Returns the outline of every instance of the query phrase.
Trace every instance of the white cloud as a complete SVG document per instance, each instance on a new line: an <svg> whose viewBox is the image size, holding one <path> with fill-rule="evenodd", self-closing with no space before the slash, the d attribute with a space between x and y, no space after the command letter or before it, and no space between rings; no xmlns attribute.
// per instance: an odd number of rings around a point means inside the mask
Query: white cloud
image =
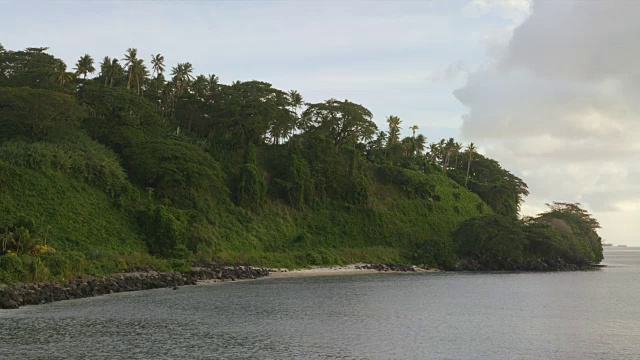
<svg viewBox="0 0 640 360"><path fill-rule="evenodd" d="M637 41L640 36L640 24L635 20L640 8L640 2L552 1L534 1L531 15L516 29L508 42L494 58L468 77L467 85L455 92L456 97L469 109L463 121L462 133L467 138L492 143L488 155L497 158L509 169L521 169L533 193L525 209L539 209L542 203L554 200L583 202L598 215L616 213L626 219L630 213L640 218L640 153L638 143L640 136L640 68L637 63L640 52ZM603 232L613 242L639 242L620 229L631 226L640 233L640 223L622 224L613 216L606 216L602 222Z"/></svg>
<svg viewBox="0 0 640 360"><path fill-rule="evenodd" d="M462 13L468 17L475 18L488 15L489 14L513 21L515 24L519 24L528 13L530 8L531 0L471 0L462 8Z"/></svg>

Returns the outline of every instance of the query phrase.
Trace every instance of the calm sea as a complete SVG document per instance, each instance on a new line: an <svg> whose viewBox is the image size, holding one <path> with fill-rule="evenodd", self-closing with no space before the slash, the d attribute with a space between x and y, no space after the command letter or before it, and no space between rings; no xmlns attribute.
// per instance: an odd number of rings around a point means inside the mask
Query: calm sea
<svg viewBox="0 0 640 360"><path fill-rule="evenodd" d="M320 277L268 279L208 286L185 287L176 291L164 289L61 302L12 310L0 310L0 358L13 359L392 359L640 359L640 248L609 248L605 250L605 268L597 271L553 273L480 273L379 274Z"/></svg>

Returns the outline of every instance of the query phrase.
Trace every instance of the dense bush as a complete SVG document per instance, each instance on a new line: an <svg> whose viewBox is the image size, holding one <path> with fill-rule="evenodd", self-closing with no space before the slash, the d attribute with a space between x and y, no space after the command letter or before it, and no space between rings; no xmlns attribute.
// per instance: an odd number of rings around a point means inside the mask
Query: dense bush
<svg viewBox="0 0 640 360"><path fill-rule="evenodd" d="M88 111L88 116L83 125L92 137L109 146L119 153L125 148L135 146L146 139L162 137L167 131L167 123L156 112L153 107L147 100L121 88L112 88L101 84L87 83L82 86L78 94L79 101Z"/></svg>
<svg viewBox="0 0 640 360"><path fill-rule="evenodd" d="M521 260L548 260L555 261L559 259L571 264L584 265L598 263L603 259L601 240L594 229L600 228L598 222L578 204L558 203L549 204L550 210L535 217L527 217L522 220L496 215L473 218L466 221L453 233L455 245L460 256L483 261Z"/></svg>
<svg viewBox="0 0 640 360"><path fill-rule="evenodd" d="M416 171L405 169L391 165L384 165L377 168L378 176L381 181L390 183L399 187L409 196L415 196L422 199L437 199L435 196L436 185L431 182L426 174Z"/></svg>
<svg viewBox="0 0 640 360"><path fill-rule="evenodd" d="M224 182L224 174L221 170L219 164L207 153L196 146L181 141L158 139L143 141L132 147L125 149L122 154L125 167L133 180L142 187L152 187L159 198L165 198L178 207L200 209L213 206L217 201L228 201L229 192Z"/></svg>
<svg viewBox="0 0 640 360"><path fill-rule="evenodd" d="M244 162L240 170L240 180L236 192L236 197L238 205L245 207L256 207L262 203L266 194L266 184L257 167L256 150L254 144L249 144L246 150Z"/></svg>
<svg viewBox="0 0 640 360"><path fill-rule="evenodd" d="M523 260L525 247L527 243L520 225L518 221L513 219L497 215L478 217L467 220L453 233L453 237L455 245L460 256L473 258L481 260Z"/></svg>
<svg viewBox="0 0 640 360"><path fill-rule="evenodd" d="M76 139L72 142L29 142L14 140L0 144L0 160L16 166L32 169L46 174L56 172L74 177L100 189L111 196L121 194L129 188L127 177L116 155L109 149L89 139L86 135L76 132Z"/></svg>
<svg viewBox="0 0 640 360"><path fill-rule="evenodd" d="M73 97L59 92L39 89L23 88L6 88L0 87L0 140L18 137L28 137L40 140L52 131L61 129L72 130L78 126L85 116L83 108L77 104Z"/></svg>
<svg viewBox="0 0 640 360"><path fill-rule="evenodd" d="M174 209L161 205L149 209L144 218L148 247L152 254L169 258L183 259L191 257L192 253L186 248L187 240L187 235L188 219L184 211Z"/></svg>

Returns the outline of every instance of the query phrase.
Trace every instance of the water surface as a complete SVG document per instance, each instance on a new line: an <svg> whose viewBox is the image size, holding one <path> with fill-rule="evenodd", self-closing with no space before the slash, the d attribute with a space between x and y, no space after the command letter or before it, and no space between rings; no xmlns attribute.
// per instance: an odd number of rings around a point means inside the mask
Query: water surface
<svg viewBox="0 0 640 360"><path fill-rule="evenodd" d="M521 359L630 359L640 357L640 248L609 248L604 251L606 268L598 271L551 273L457 273L389 274L268 279L208 286L184 287L176 291L166 289L120 294L0 311L0 358L13 359L221 359Z"/></svg>

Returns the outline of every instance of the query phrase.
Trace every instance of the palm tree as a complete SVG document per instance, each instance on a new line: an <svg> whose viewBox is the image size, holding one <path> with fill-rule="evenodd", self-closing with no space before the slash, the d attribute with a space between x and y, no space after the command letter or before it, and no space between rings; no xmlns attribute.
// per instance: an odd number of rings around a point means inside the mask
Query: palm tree
<svg viewBox="0 0 640 360"><path fill-rule="evenodd" d="M302 107L304 103L303 97L298 91L294 90L290 90L288 94L289 100L290 105L292 109L292 111L295 115L293 119L293 123L291 124L290 129L292 135L297 129L296 125L298 121L298 109Z"/></svg>
<svg viewBox="0 0 640 360"><path fill-rule="evenodd" d="M162 89L161 94L162 110L163 116L167 116L173 111L176 100L176 93L177 91L174 82L167 82Z"/></svg>
<svg viewBox="0 0 640 360"><path fill-rule="evenodd" d="M458 164L458 156L460 152L461 152L463 148L463 144L461 143L456 142L454 145L453 149L455 156L455 161L454 168L457 168Z"/></svg>
<svg viewBox="0 0 640 360"><path fill-rule="evenodd" d="M469 156L468 160L468 164L466 176L465 181L465 187L467 187L467 184L469 176L470 168L472 160L472 157L474 153L476 150L476 148L473 142L468 145L467 150Z"/></svg>
<svg viewBox="0 0 640 360"><path fill-rule="evenodd" d="M446 158L444 166L445 173L449 165L451 155L454 150L455 145L455 141L454 138L450 138L446 143L445 148L445 158Z"/></svg>
<svg viewBox="0 0 640 360"><path fill-rule="evenodd" d="M385 131L381 130L377 133L375 143L380 149L384 147L387 140L387 134Z"/></svg>
<svg viewBox="0 0 640 360"><path fill-rule="evenodd" d="M130 68L131 69L131 73L135 77L137 86L137 94L143 96L144 86L144 80L148 77L149 73L143 59L137 59Z"/></svg>
<svg viewBox="0 0 640 360"><path fill-rule="evenodd" d="M292 108L295 114L297 115L297 109L303 106L304 102L302 95L297 91L295 90L290 90L288 94L289 96L289 100Z"/></svg>
<svg viewBox="0 0 640 360"><path fill-rule="evenodd" d="M184 72L184 76L187 82L189 82L193 80L194 78L192 74L193 70L193 66L191 63L187 62L186 64L185 62L183 68Z"/></svg>
<svg viewBox="0 0 640 360"><path fill-rule="evenodd" d="M415 150L418 155L421 155L424 150L425 150L426 138L423 134L419 134L418 136L414 138L414 144Z"/></svg>
<svg viewBox="0 0 640 360"><path fill-rule="evenodd" d="M151 61L152 67L152 75L158 74L158 75L164 72L165 68L164 61L164 56L160 54L153 55L152 53L151 57L152 57Z"/></svg>
<svg viewBox="0 0 640 360"><path fill-rule="evenodd" d="M94 73L96 69L93 65L94 63L94 59L88 54L84 54L86 55L81 56L79 60L76 63L76 68L75 66L76 74L77 75L82 75L85 80L86 78L87 73Z"/></svg>
<svg viewBox="0 0 640 360"><path fill-rule="evenodd" d="M61 62L57 64L57 65L52 76L52 80L58 82L60 86L64 86L69 83L74 79L74 73L68 72L65 70L67 69L66 65L62 62Z"/></svg>
<svg viewBox="0 0 640 360"><path fill-rule="evenodd" d="M192 71L193 73L193 68L192 64L188 63L178 63L177 66L172 68L171 74L175 83L176 81L178 95L182 94L182 92L186 86L188 86L191 80L193 80Z"/></svg>
<svg viewBox="0 0 640 360"><path fill-rule="evenodd" d="M389 132L388 130L389 136L389 144L392 144L398 141L400 133L401 128L400 125L402 122L400 118L397 116L391 115L389 116L388 116L386 121L387 121L389 128Z"/></svg>
<svg viewBox="0 0 640 360"><path fill-rule="evenodd" d="M191 85L191 89L195 96L200 99L206 94L208 86L208 82L207 78L203 75L198 75Z"/></svg>
<svg viewBox="0 0 640 360"><path fill-rule="evenodd" d="M409 157L407 156L411 156L414 152L414 147L413 138L409 137L405 137L401 142L404 152L404 156Z"/></svg>
<svg viewBox="0 0 640 360"><path fill-rule="evenodd" d="M438 156L442 164L441 165L443 169L445 166L445 162L446 158L445 153L446 155L446 141L445 139L441 139L437 145L438 149Z"/></svg>
<svg viewBox="0 0 640 360"><path fill-rule="evenodd" d="M128 76L129 80L128 78L127 88L131 88L131 85L134 74L133 67L134 67L137 60L137 49L135 48L128 48L124 58L122 59L126 61L124 66L127 70L129 75Z"/></svg>
<svg viewBox="0 0 640 360"><path fill-rule="evenodd" d="M219 77L214 74L209 74L207 82L208 88L207 90L209 95L213 94L217 89L219 84Z"/></svg>
<svg viewBox="0 0 640 360"><path fill-rule="evenodd" d="M431 143L429 146L429 152L431 157L431 161L434 165L436 163L439 152L439 147L437 143Z"/></svg>
<svg viewBox="0 0 640 360"><path fill-rule="evenodd" d="M114 58L113 60L112 58L112 65L110 69L111 71L110 76L110 80L109 87L113 86L113 82L116 78L120 79L124 78L124 69L120 64L118 59Z"/></svg>
<svg viewBox="0 0 640 360"><path fill-rule="evenodd" d="M101 70L99 75L104 76L105 81L105 85L112 86L115 78L121 74L122 68L116 58L112 59L106 55L100 65Z"/></svg>
<svg viewBox="0 0 640 360"><path fill-rule="evenodd" d="M100 64L100 76L104 76L105 80L105 85L108 85L108 81L109 79L107 74L110 72L111 63L111 59L109 56L105 56Z"/></svg>
<svg viewBox="0 0 640 360"><path fill-rule="evenodd" d="M418 125L413 125L409 128L412 130L412 137L414 138L416 137L415 133L417 132L415 131L419 129Z"/></svg>

